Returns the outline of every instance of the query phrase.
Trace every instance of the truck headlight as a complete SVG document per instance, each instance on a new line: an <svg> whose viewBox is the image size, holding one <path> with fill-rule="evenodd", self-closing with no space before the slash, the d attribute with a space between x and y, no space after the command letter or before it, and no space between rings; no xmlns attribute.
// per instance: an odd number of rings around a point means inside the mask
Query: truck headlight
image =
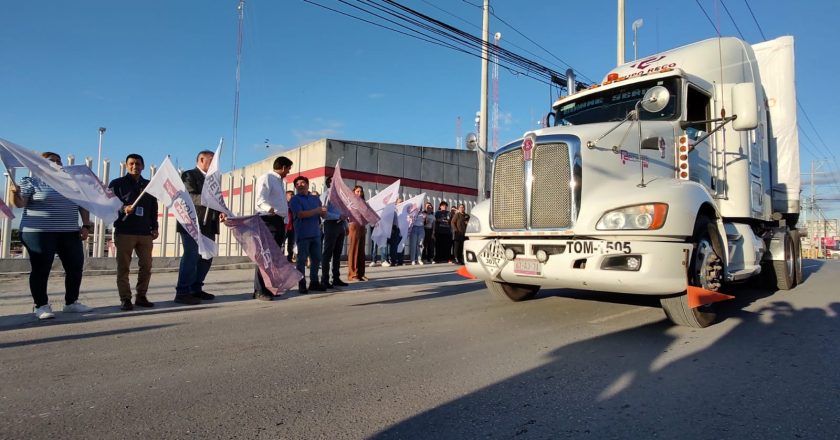
<svg viewBox="0 0 840 440"><path fill-rule="evenodd" d="M667 216L668 205L660 203L647 204L625 207L610 211L603 214L596 225L596 230L653 230L661 228L664 224Z"/></svg>
<svg viewBox="0 0 840 440"><path fill-rule="evenodd" d="M481 225L479 220L477 216L472 215L469 220L466 227L465 233L479 233L481 230Z"/></svg>

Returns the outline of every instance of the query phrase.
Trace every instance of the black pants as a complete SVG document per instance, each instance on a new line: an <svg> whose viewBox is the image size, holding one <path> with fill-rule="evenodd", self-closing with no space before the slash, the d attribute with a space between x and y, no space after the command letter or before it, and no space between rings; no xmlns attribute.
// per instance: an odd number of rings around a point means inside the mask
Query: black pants
<svg viewBox="0 0 840 440"><path fill-rule="evenodd" d="M426 228L424 237L423 241L422 260L424 261L431 262L434 258L435 251L434 247L434 243L433 228Z"/></svg>
<svg viewBox="0 0 840 440"><path fill-rule="evenodd" d="M65 304L70 305L78 300L84 262L84 253L81 239L78 230L69 232L21 232L21 240L29 254L31 269L29 280L30 290L36 307L40 307L49 303L47 292L48 281L55 255L59 255L65 274Z"/></svg>
<svg viewBox="0 0 840 440"><path fill-rule="evenodd" d="M340 270L340 260L346 234L344 221L325 220L323 224L323 244L321 268L321 272L322 284L328 284L331 272L333 281L340 279L339 268ZM330 269L332 264L332 271Z"/></svg>
<svg viewBox="0 0 840 440"><path fill-rule="evenodd" d="M456 232L454 235L454 258L456 262L460 264L464 264L464 243L466 239L465 234Z"/></svg>
<svg viewBox="0 0 840 440"><path fill-rule="evenodd" d="M278 247L282 248L285 238L285 218L280 216L261 216L261 218L266 225L269 231L272 235ZM272 294L266 287L261 273L259 267L255 267L254 286L255 293L261 295L272 296Z"/></svg>
<svg viewBox="0 0 840 440"><path fill-rule="evenodd" d="M286 247L287 261L292 262L294 254L295 236L294 229L290 229L286 235Z"/></svg>
<svg viewBox="0 0 840 440"><path fill-rule="evenodd" d="M449 261L451 259L452 247L452 239L451 230L436 231L435 235L435 261L444 263Z"/></svg>

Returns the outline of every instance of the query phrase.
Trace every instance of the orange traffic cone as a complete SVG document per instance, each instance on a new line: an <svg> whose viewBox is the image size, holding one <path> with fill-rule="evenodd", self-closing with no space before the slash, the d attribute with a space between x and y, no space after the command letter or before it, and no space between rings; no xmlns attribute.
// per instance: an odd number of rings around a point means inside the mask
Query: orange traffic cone
<svg viewBox="0 0 840 440"><path fill-rule="evenodd" d="M457 270L456 273L461 276L468 279L476 279L476 277L471 274L467 269L466 266L463 266Z"/></svg>
<svg viewBox="0 0 840 440"><path fill-rule="evenodd" d="M692 286L688 286L687 290L688 298L688 306L691 308L695 308L700 306L736 298L733 296L708 290L698 287Z"/></svg>

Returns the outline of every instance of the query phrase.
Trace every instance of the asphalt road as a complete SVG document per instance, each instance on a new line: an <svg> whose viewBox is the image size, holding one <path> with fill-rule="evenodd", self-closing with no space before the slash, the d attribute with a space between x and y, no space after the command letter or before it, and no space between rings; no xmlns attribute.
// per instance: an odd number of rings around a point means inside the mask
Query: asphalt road
<svg viewBox="0 0 840 440"><path fill-rule="evenodd" d="M377 269L370 272L372 280L329 294L295 296L268 303L245 299L253 272L245 270L212 271L208 290L221 295L213 303L177 308L171 301L175 274L155 274L150 297L159 304L152 311L119 312L112 277L87 277L81 299L98 309L86 316L59 314L55 320L37 323L31 315L25 280L3 280L0 293L0 439L78 438L317 439L365 438L426 439L452 438L583 439L632 438L699 439L840 438L840 332L838 290L840 263L805 261L806 282L792 291L771 293L744 286L729 291L739 296L725 307L726 320L704 330L672 327L654 299L553 289L526 303L498 303L479 284L456 276L449 265ZM51 286L57 290L61 279L52 279ZM61 303L60 296L52 294L53 305Z"/></svg>

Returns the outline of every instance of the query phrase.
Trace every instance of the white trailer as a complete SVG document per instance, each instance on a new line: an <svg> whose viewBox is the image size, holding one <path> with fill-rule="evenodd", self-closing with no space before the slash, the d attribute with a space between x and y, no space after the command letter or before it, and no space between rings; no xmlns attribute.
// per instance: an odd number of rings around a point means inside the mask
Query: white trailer
<svg viewBox="0 0 840 440"><path fill-rule="evenodd" d="M464 256L468 271L485 282L489 291L503 299L517 301L533 298L540 288L568 288L658 296L667 316L677 324L704 328L716 321L715 303L697 304L696 292L720 291L724 285L764 274L777 289L790 289L802 280L798 230L800 181L793 66L793 37L783 37L752 46L736 38L715 38L680 47L615 68L599 84L556 100L543 129L528 132L498 151L493 160L491 198L473 208Z"/></svg>

